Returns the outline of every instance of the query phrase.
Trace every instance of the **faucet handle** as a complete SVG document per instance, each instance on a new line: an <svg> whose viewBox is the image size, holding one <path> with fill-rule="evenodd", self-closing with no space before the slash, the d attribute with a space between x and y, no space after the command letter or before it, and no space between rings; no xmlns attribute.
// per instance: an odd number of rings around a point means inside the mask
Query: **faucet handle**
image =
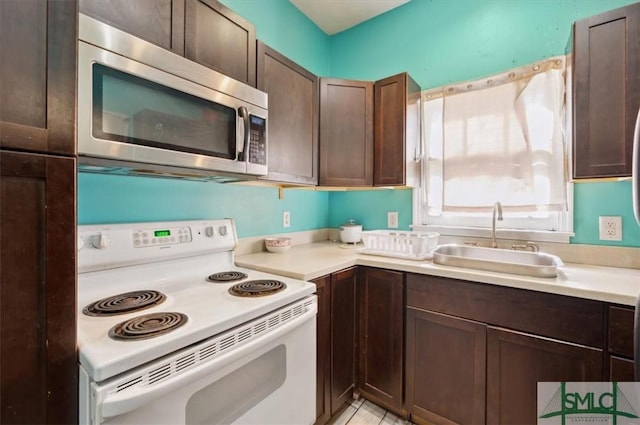
<svg viewBox="0 0 640 425"><path fill-rule="evenodd" d="M526 244L526 246L532 250L533 252L537 252L539 251L539 247L536 243L529 241L527 241Z"/></svg>
<svg viewBox="0 0 640 425"><path fill-rule="evenodd" d="M529 249L533 252L538 252L539 248L537 244L533 242L529 241L528 241L524 244L513 244L511 248L514 250L525 250Z"/></svg>

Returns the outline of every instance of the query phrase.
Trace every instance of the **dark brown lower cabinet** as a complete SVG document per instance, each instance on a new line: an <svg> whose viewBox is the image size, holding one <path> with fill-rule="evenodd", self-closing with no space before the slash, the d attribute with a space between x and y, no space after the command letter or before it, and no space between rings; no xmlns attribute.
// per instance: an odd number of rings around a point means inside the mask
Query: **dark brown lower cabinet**
<svg viewBox="0 0 640 425"><path fill-rule="evenodd" d="M419 419L435 424L480 424L485 423L486 334L486 324L413 308L407 308L407 335L406 408L412 412L413 422L423 422Z"/></svg>
<svg viewBox="0 0 640 425"><path fill-rule="evenodd" d="M317 387L316 398L316 424L322 424L327 422L331 416L331 394L330 390L331 374L331 352L330 348L331 328L330 316L331 312L330 307L330 274L313 280L316 286L316 293L318 300L317 327L317 374L316 383Z"/></svg>
<svg viewBox="0 0 640 425"><path fill-rule="evenodd" d="M356 267L331 274L331 403L331 414L336 413L343 405L351 400L355 387L356 353L355 349L356 333Z"/></svg>
<svg viewBox="0 0 640 425"><path fill-rule="evenodd" d="M568 382L601 381L603 374L603 350L571 343L544 338L490 326L487 330L487 413L486 420L488 424L537 424L537 382L555 382L564 381Z"/></svg>
<svg viewBox="0 0 640 425"><path fill-rule="evenodd" d="M340 411L352 398L356 383L355 373L356 369L356 268L349 268L314 280L318 302L317 331L317 364L316 425L324 424L336 413Z"/></svg>
<svg viewBox="0 0 640 425"><path fill-rule="evenodd" d="M408 273L406 277L407 299L405 405L415 423L458 424L537 424L537 382L586 381L603 381L605 377L605 304L601 302L500 286Z"/></svg>
<svg viewBox="0 0 640 425"><path fill-rule="evenodd" d="M75 159L35 154L0 151L0 405L0 424L46 424L77 423L78 387L76 344L76 270Z"/></svg>
<svg viewBox="0 0 640 425"><path fill-rule="evenodd" d="M635 376L634 363L633 359L624 358L612 355L609 355L609 375L607 380L613 382L627 382L636 381Z"/></svg>
<svg viewBox="0 0 640 425"><path fill-rule="evenodd" d="M357 285L358 321L358 351L359 355L358 370L358 390L362 396L402 416L407 416L407 412L403 409L403 378L404 340L403 336L404 324L404 273L360 266Z"/></svg>
<svg viewBox="0 0 640 425"><path fill-rule="evenodd" d="M608 360L609 364L607 381L625 382L635 381L634 358L634 322L635 312L634 307L609 305L608 310Z"/></svg>

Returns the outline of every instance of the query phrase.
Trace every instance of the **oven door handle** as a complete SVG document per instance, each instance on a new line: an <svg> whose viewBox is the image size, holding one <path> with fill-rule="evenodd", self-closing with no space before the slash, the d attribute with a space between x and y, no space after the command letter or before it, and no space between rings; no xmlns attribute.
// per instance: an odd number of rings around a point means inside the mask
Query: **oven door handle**
<svg viewBox="0 0 640 425"><path fill-rule="evenodd" d="M265 333L264 335L237 348L203 363L198 367L188 370L175 377L159 382L148 387L134 387L118 393L108 393L100 400L96 400L95 423L102 423L103 419L117 416L140 408L146 404L190 383L198 380L236 360L258 348L279 338L309 320L313 319L318 311L315 302L307 311L270 332Z"/></svg>

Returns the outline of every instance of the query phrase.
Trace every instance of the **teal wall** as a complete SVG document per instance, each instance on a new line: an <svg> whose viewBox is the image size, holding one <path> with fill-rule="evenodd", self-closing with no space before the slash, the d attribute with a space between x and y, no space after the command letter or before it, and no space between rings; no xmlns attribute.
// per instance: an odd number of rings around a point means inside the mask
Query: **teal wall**
<svg viewBox="0 0 640 425"><path fill-rule="evenodd" d="M608 245L619 245L640 247L640 226L636 222L633 214L631 194L631 180L621 182L610 182L578 183L574 185L574 224L575 228L580 230L573 239L573 243ZM599 241L598 236L599 216L618 216L622 216L623 242L617 242Z"/></svg>
<svg viewBox="0 0 640 425"><path fill-rule="evenodd" d="M571 24L574 20L634 2L627 0L416 0L329 38L287 0L220 0L255 25L258 38L317 75L372 80L408 70L423 88L476 78L548 57L566 53L571 37ZM286 190L284 199L278 199L277 189L132 177L90 175L80 173L78 187L78 219L80 224L91 223L232 217L236 219L239 235L243 237L337 226L349 219L355 219L367 229L386 228L386 211L398 211L400 228L406 230L411 222L411 192L401 190L330 192ZM575 191L574 243L640 246L640 230L632 220L629 182L579 183ZM598 241L598 215L623 216L623 243ZM281 228L281 212L291 210L292 228Z"/></svg>
<svg viewBox="0 0 640 425"><path fill-rule="evenodd" d="M345 192L331 192L330 197L329 220L329 226L334 228L352 219L363 226L363 230L387 229L387 211L398 211L398 230L409 230L412 223L412 190L384 189L386 190L349 191Z"/></svg>
<svg viewBox="0 0 640 425"><path fill-rule="evenodd" d="M370 80L374 80L407 70L423 89L478 78L549 57L565 54L571 47L572 21L632 3L636 0L413 0L406 4L348 30L331 37L331 75L337 77ZM611 182L607 183L587 183L576 185L574 200L575 210L573 243L633 246L640 246L640 229L632 219L630 182ZM623 216L623 242L598 241L598 216L603 214ZM358 196L358 203L367 203L371 216L384 217L388 208L384 195L368 192L358 195L349 192L345 197ZM349 198L341 200L336 206L333 193L330 200L330 210L341 216L357 215L361 208Z"/></svg>
<svg viewBox="0 0 640 425"><path fill-rule="evenodd" d="M407 70L423 89L481 77L546 58L566 53L574 21L600 12L632 3L638 0L413 0L406 4L348 30L331 37L331 75L337 77L374 80Z"/></svg>
<svg viewBox="0 0 640 425"><path fill-rule="evenodd" d="M330 38L288 0L219 0L224 4L255 25L257 38L307 69L316 75L325 76L329 75Z"/></svg>
<svg viewBox="0 0 640 425"><path fill-rule="evenodd" d="M243 237L326 228L328 224L329 193L309 190L285 190L283 198L279 199L278 189L234 184L225 184L142 177L112 176L84 173L80 173L78 181L78 219L80 224L186 220L229 218L235 219L238 236ZM291 213L291 227L286 229L282 227L282 214L285 210Z"/></svg>

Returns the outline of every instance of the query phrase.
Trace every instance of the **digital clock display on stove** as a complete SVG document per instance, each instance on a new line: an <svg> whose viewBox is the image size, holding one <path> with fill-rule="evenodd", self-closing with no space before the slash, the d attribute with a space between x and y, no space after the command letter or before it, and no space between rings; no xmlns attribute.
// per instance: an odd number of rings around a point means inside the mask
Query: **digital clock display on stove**
<svg viewBox="0 0 640 425"><path fill-rule="evenodd" d="M154 231L154 236L157 237L165 237L170 236L171 233L170 230L158 230Z"/></svg>

